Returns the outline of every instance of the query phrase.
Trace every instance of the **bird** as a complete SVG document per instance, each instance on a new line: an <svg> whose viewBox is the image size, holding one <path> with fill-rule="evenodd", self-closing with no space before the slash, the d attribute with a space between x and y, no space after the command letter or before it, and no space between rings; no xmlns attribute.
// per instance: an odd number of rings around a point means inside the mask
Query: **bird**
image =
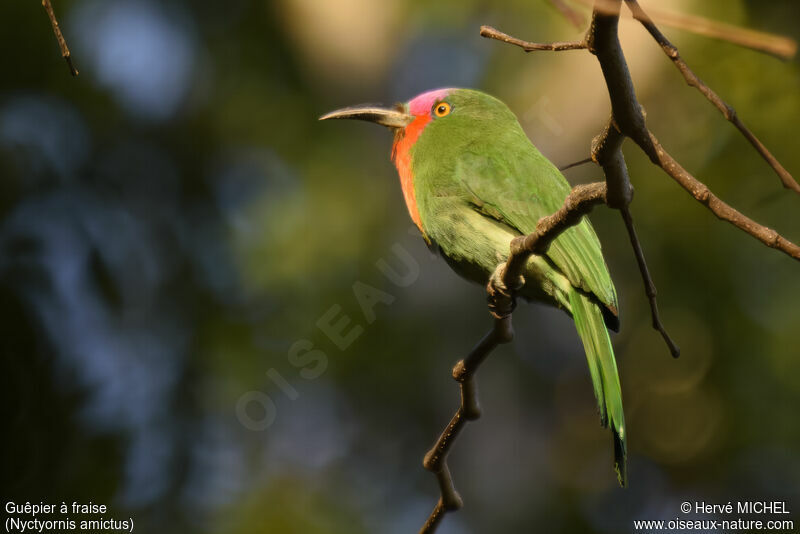
<svg viewBox="0 0 800 534"><path fill-rule="evenodd" d="M563 174L530 141L512 110L500 100L476 89L444 88L425 92L393 107L365 105L339 109L321 116L319 120L352 119L369 121L390 128L394 134L390 157L398 172L403 195L410 217L428 245L436 249L459 276L486 285L499 265L509 257L511 239L534 232L539 219L558 211L571 189ZM587 217L559 234L544 255L532 255L523 269L524 284L517 294L526 299L559 307L572 317L585 352L602 425L612 431L614 446L614 466L620 486L627 486L627 447L621 389L614 352L608 330L619 331L618 297L602 252L600 242Z"/></svg>

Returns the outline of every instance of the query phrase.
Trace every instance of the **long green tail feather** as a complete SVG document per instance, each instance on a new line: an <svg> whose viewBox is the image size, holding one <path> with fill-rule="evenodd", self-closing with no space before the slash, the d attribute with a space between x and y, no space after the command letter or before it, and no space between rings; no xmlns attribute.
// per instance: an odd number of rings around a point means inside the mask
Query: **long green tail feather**
<svg viewBox="0 0 800 534"><path fill-rule="evenodd" d="M590 372L603 426L611 428L614 438L615 468L621 486L627 486L626 459L625 427L620 384L613 350L600 308L590 297L577 290L570 291L570 301L572 313L578 333L582 340L586 354Z"/></svg>

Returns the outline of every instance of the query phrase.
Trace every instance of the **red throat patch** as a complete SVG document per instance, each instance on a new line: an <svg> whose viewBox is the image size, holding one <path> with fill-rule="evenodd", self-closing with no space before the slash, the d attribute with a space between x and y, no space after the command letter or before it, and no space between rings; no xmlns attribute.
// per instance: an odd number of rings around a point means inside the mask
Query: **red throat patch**
<svg viewBox="0 0 800 534"><path fill-rule="evenodd" d="M413 221L420 230L427 242L428 239L422 227L420 216L415 195L415 188L413 172L411 166L411 158L410 151L418 139L425 127L432 119L430 112L433 105L444 99L454 89L446 88L433 90L419 95L408 103L408 112L417 118L404 129L396 134L392 150L392 159L399 173L401 186L409 213Z"/></svg>
<svg viewBox="0 0 800 534"><path fill-rule="evenodd" d="M402 190L411 219L424 235L419 212L415 195L413 172L411 166L411 148L415 143L426 125L430 122L431 118L427 113L419 116L401 132L396 135L392 150L392 159L398 171Z"/></svg>

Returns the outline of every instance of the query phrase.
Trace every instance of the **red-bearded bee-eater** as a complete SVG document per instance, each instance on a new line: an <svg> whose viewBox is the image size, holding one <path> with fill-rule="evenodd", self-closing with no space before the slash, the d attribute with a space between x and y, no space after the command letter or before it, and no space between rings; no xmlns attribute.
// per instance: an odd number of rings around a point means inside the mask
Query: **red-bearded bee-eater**
<svg viewBox="0 0 800 534"><path fill-rule="evenodd" d="M557 211L570 191L570 186L561 173L529 140L515 116L505 104L486 93L465 89L439 89L422 94L392 109L368 106L346 108L326 114L320 119L357 119L371 121L391 128L395 132L391 158L398 171L403 194L411 218L428 244L436 246L452 269L470 280L486 284L498 265L507 259L511 239L534 231L538 220ZM584 347L602 424L612 430L614 438L615 467L621 485L626 486L626 459L625 428L620 385L614 354L607 329L618 330L617 296L601 251L600 243L589 221L585 217L580 223L564 231L552 243L545 255L533 255L523 271L524 285L520 292L522 297L560 307L572 317Z"/></svg>

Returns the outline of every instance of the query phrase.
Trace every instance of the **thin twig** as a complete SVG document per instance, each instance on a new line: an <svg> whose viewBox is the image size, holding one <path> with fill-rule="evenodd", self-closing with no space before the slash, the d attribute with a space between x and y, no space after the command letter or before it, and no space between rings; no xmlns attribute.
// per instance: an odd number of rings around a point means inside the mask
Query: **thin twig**
<svg viewBox="0 0 800 534"><path fill-rule="evenodd" d="M741 121L733 108L722 100L717 94L698 78L681 57L677 49L663 34L656 26L653 21L641 7L636 0L625 0L635 19L640 22L660 46L664 52L672 61L683 76L688 85L695 88L722 113L724 117L734 125L768 163L779 177L784 187L800 193L800 185L760 141Z"/></svg>
<svg viewBox="0 0 800 534"><path fill-rule="evenodd" d="M651 310L653 328L660 333L673 357L678 357L680 353L678 346L672 339L661 322L658 310L656 297L657 291L646 264L643 251L635 232L629 210L629 206L633 198L633 188L631 184L621 148L624 138L613 118L600 134L592 142L592 158L601 165L606 176L607 183L615 185L613 189L609 188L606 201L608 206L619 211L625 221L630 240L644 284L645 290Z"/></svg>
<svg viewBox="0 0 800 534"><path fill-rule="evenodd" d="M574 162L568 164L558 168L561 172L565 171L572 168L585 164L593 162L593 159L590 157Z"/></svg>
<svg viewBox="0 0 800 534"><path fill-rule="evenodd" d="M480 30L480 35L484 37L494 39L521 47L525 52L536 51L559 51L585 49L587 46L585 41L575 41L544 43L536 43L521 40L504 33L490 26L483 25Z"/></svg>
<svg viewBox="0 0 800 534"><path fill-rule="evenodd" d="M510 245L510 255L506 262L500 265L486 286L490 309L495 319L493 327L481 340L467 357L457 363L452 372L453 378L459 382L461 394L460 406L425 457L423 463L424 467L435 474L439 484L441 496L419 533L430 534L438 527L445 513L462 508L463 502L454 486L447 464L447 457L454 443L467 422L479 418L481 413L478 401L475 373L482 362L500 344L513 340L511 313L514 307L514 290L520 287L518 280L529 257L533 254L544 254L554 239L568 228L577 224L595 206L606 201L606 186L605 181L575 186L556 212L539 220L533 233L513 239Z"/></svg>
<svg viewBox="0 0 800 534"><path fill-rule="evenodd" d="M651 309L652 327L659 332L667 345L673 357L676 358L680 356L680 349L668 334L661 321L659 315L656 297L657 291L649 272L641 245L635 230L632 217L629 208L627 207L619 210L621 214L627 230L642 278Z"/></svg>
<svg viewBox="0 0 800 534"><path fill-rule="evenodd" d="M434 532L447 512L459 509L463 504L462 499L455 489L447 463L447 458L451 448L467 422L480 417L480 411L475 374L483 361L498 345L509 342L513 337L513 330L510 315L495 320L493 327L472 350L467 357L457 363L452 372L453 378L459 382L461 401L458 409L433 446L424 457L423 466L436 475L440 490L441 497L421 529L419 534L429 534Z"/></svg>
<svg viewBox="0 0 800 534"><path fill-rule="evenodd" d="M53 30L55 36L58 42L62 54L70 70L71 76L77 76L79 73L72 63L70 52L62 33L58 22L51 4L51 0L42 0L42 5L45 9L49 17Z"/></svg>
<svg viewBox="0 0 800 534"><path fill-rule="evenodd" d="M773 230L757 223L734 209L711 193L707 186L695 178L682 167L663 148L652 133L646 128L641 108L632 91L632 83L621 48L617 48L618 40L615 32L609 32L606 26L613 23L615 17L602 13L596 13L590 30L589 49L596 54L603 70L612 104L613 120L600 137L609 135L616 130L623 136L630 138L646 153L653 163L660 167L720 219L725 220L769 246L783 252L796 259L800 259L800 247L789 241ZM610 207L620 209L622 205L614 205L612 194L614 189L609 181L608 202ZM598 161L603 167L609 180L609 167ZM598 0L603 2L606 9L609 0Z"/></svg>
<svg viewBox="0 0 800 534"><path fill-rule="evenodd" d="M558 211L539 220L533 233L515 238L511 241L509 258L492 275L487 286L490 311L495 318L494 327L479 343L468 356L453 368L453 377L460 383L461 401L459 408L433 447L425 456L424 466L436 474L441 496L419 534L433 533L448 511L460 508L463 503L455 488L446 462L448 453L467 421L478 418L480 414L474 374L480 364L498 344L510 341L513 336L511 317L515 301L514 294L524 284L521 274L531 254L544 254L554 239L569 227L577 223L596 205L603 203L621 212L642 277L652 312L653 327L661 333L673 356L678 356L679 350L662 325L658 313L656 294L633 223L629 208L633 192L621 147L625 137L630 138L660 167L720 219L726 220L766 244L800 260L800 248L770 229L756 223L720 200L703 184L681 167L663 148L655 137L646 127L643 111L638 102L625 57L618 40L618 23L622 0L595 0L591 25L583 41L545 44L523 41L487 26L481 26L481 35L521 47L526 51L587 49L596 56L603 72L612 106L612 116L603 130L592 142L591 159L602 166L606 181L574 187ZM667 54L672 58L679 57L676 50L660 33L634 0L624 0L639 11L634 12L666 52L668 47L675 52ZM729 116L736 117L731 108L722 103ZM764 155L767 151L754 143L757 150Z"/></svg>
<svg viewBox="0 0 800 534"><path fill-rule="evenodd" d="M703 183L698 180L681 166L660 144L653 134L649 133L649 144L655 147L658 158L654 163L661 168L696 199L720 219L726 221L770 247L780 251L795 259L800 261L800 247L782 236L777 232L752 220L720 199ZM640 140L634 138L635 142L641 146Z"/></svg>
<svg viewBox="0 0 800 534"><path fill-rule="evenodd" d="M648 7L650 15L657 25L661 25L730 43L784 60L792 59L797 51L798 45L795 40L784 36L750 29L717 21L700 16L674 12L654 7ZM581 4L593 7L595 11L603 13L613 12L617 0L573 0Z"/></svg>
<svg viewBox="0 0 800 534"><path fill-rule="evenodd" d="M445 508L442 499L440 498L436 505L421 529L420 528L419 534L427 534L435 532L444 517L447 510Z"/></svg>
<svg viewBox="0 0 800 534"><path fill-rule="evenodd" d="M695 34L731 43L739 46L770 55L782 60L789 60L797 53L797 42L790 38L782 36L758 31L716 21L699 16L682 13L677 13L657 8L649 10L657 24L688 31Z"/></svg>
<svg viewBox="0 0 800 534"><path fill-rule="evenodd" d="M447 457L453 445L467 422L479 418L481 414L478 398L475 374L480 365L497 346L513 339L511 312L514 307L514 289L520 287L517 281L528 258L533 254L544 254L552 242L566 229L577 224L596 205L606 201L606 186L605 181L575 186L556 212L539 220L533 233L515 238L511 241L509 259L499 266L487 285L487 292L494 321L493 327L472 350L467 357L457 363L453 369L452 376L460 385L461 401L458 409L423 460L424 467L435 474L440 488L440 498L419 533L428 534L434 532L447 512L461 509L463 502L454 485L447 463Z"/></svg>
<svg viewBox="0 0 800 534"><path fill-rule="evenodd" d="M577 11L570 6L563 0L549 0L550 4L554 6L572 25L579 29L583 29L585 25L585 20L582 14Z"/></svg>

